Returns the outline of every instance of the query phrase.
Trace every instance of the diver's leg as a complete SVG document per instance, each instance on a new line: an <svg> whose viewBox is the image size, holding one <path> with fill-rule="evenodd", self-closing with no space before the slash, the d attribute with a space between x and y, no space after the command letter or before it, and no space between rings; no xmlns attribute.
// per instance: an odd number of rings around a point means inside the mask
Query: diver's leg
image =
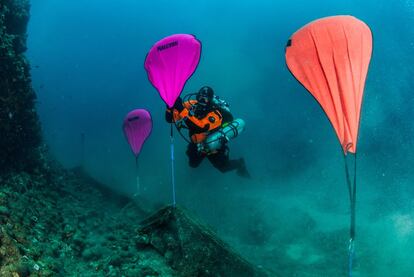
<svg viewBox="0 0 414 277"><path fill-rule="evenodd" d="M207 156L209 160L213 165L216 168L221 172L223 173L234 170L237 170L237 174L242 177L246 177L249 178L250 176L246 168L245 164L244 159L230 160L229 157L229 149L226 145L216 153L211 155Z"/></svg>
<svg viewBox="0 0 414 277"><path fill-rule="evenodd" d="M194 168L198 167L201 163L205 156L205 155L199 152L197 148L197 145L193 143L188 144L188 145L186 153L189 159L189 163L190 167Z"/></svg>

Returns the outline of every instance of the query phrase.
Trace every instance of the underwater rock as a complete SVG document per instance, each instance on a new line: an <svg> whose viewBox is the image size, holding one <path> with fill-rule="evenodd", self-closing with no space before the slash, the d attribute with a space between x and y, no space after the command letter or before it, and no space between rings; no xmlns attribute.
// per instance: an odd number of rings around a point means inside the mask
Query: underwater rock
<svg viewBox="0 0 414 277"><path fill-rule="evenodd" d="M154 250L150 251L145 247L136 247L134 239L140 226L139 221L148 216L135 201L110 190L106 187L88 176L84 172L70 171L52 167L53 170L47 179L40 171L37 175L23 172L1 175L0 198L4 211L9 211L9 216L0 215L0 276L24 276L29 271L30 276L145 276L140 272L153 272L147 276L178 276L165 262L165 258Z"/></svg>
<svg viewBox="0 0 414 277"><path fill-rule="evenodd" d="M105 253L105 249L101 247L97 247L85 249L82 254L82 258L86 260L87 261L91 261L98 260L105 254L108 254L106 253Z"/></svg>
<svg viewBox="0 0 414 277"><path fill-rule="evenodd" d="M209 228L201 224L184 209L167 207L139 223L148 216L148 207L139 199L131 199L112 191L83 172L76 170L70 171L52 167L53 171L44 179L44 173L30 174L24 172L2 175L2 184L0 188L1 209L0 220L0 276L23 276L27 274L31 276L220 276L274 276L249 263L218 238Z"/></svg>
<svg viewBox="0 0 414 277"><path fill-rule="evenodd" d="M35 108L35 104L36 96L32 88L30 73L30 66L23 53L26 49L26 30L29 17L29 9L30 5L28 0L2 0L0 4L0 135L0 173L12 170L22 170L33 171L37 168L41 167L40 156L41 137L39 120Z"/></svg>
<svg viewBox="0 0 414 277"><path fill-rule="evenodd" d="M30 275L31 270L30 269L30 265L26 262L22 262L18 264L17 265L13 271L18 274L17 276L25 277Z"/></svg>
<svg viewBox="0 0 414 277"><path fill-rule="evenodd" d="M0 228L0 276L12 276L12 273L17 271L20 265L22 257L18 248L15 242L10 236L6 230L4 224Z"/></svg>
<svg viewBox="0 0 414 277"><path fill-rule="evenodd" d="M168 264L182 276L270 276L268 273L250 263L236 253L213 232L207 227L199 222L185 210L179 207L174 208L169 206L162 209L141 223L142 227L139 231L140 236L148 238L150 246L158 251L167 260Z"/></svg>
<svg viewBox="0 0 414 277"><path fill-rule="evenodd" d="M10 214L10 212L8 208L4 206L0 206L0 216L9 216Z"/></svg>

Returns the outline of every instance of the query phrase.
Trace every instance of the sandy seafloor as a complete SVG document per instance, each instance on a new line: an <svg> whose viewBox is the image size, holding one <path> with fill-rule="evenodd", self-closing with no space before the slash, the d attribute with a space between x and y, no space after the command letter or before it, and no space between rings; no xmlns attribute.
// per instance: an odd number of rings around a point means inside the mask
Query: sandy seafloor
<svg viewBox="0 0 414 277"><path fill-rule="evenodd" d="M334 163L327 167L325 161L315 164L297 178L283 183L262 181L255 184L255 180L222 185L203 183L195 184L194 195L189 190L186 198L189 206L198 211L200 216L216 228L219 234L237 250L252 262L280 273L284 276L346 276L348 268L349 202L342 163ZM410 276L414 273L411 252L414 247L414 201L411 196L413 191L409 179L392 177L393 181L383 172L364 171L360 169L358 175L357 216L354 268L353 276ZM329 172L335 172L338 167L337 176L328 176ZM219 192L222 198L218 201L214 200ZM394 189L396 184L400 186L399 190ZM211 204L205 206L204 200Z"/></svg>

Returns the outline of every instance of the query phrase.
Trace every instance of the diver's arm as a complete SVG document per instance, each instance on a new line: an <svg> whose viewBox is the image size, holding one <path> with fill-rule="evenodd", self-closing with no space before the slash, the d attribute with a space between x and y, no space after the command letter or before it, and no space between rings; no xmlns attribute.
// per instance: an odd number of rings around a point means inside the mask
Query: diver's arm
<svg viewBox="0 0 414 277"><path fill-rule="evenodd" d="M204 125L206 126L201 127L197 125L188 118L190 117L186 117L185 116L184 121L186 125L190 131L190 132L194 134L196 133L200 133L207 132L209 130L210 126L209 124Z"/></svg>
<svg viewBox="0 0 414 277"><path fill-rule="evenodd" d="M234 118L229 108L229 105L223 100L216 96L216 98L214 98L213 103L219 111L221 114L223 118L222 121L224 123L230 122L234 120Z"/></svg>
<svg viewBox="0 0 414 277"><path fill-rule="evenodd" d="M168 123L172 123L173 121L173 111L167 107L165 114L165 119L167 122Z"/></svg>
<svg viewBox="0 0 414 277"><path fill-rule="evenodd" d="M222 122L225 123L226 123L230 122L234 120L234 118L229 109L219 109L220 112L223 118L222 117Z"/></svg>
<svg viewBox="0 0 414 277"><path fill-rule="evenodd" d="M165 115L165 118L168 123L172 123L173 121L173 114L174 110L176 110L180 113L184 108L181 97L178 97L174 104L175 105L171 108L167 107Z"/></svg>

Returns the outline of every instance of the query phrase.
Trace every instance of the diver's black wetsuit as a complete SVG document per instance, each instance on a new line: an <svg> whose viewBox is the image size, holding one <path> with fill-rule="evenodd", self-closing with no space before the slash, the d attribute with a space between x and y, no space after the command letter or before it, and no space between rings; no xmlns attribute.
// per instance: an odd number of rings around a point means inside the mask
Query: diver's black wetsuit
<svg viewBox="0 0 414 277"><path fill-rule="evenodd" d="M206 156L214 167L218 169L219 171L224 173L233 170L241 168L245 166L243 159L231 160L229 158L229 148L225 143L217 152L208 155L205 153L198 151L197 145L194 143L189 143L187 149L186 153L189 158L189 165L194 168L198 167Z"/></svg>
<svg viewBox="0 0 414 277"><path fill-rule="evenodd" d="M224 173L233 170L237 170L237 174L243 177L249 177L245 164L244 159L240 158L241 159L231 160L229 158L229 149L226 141L223 141L222 147L213 153L206 153L202 151L199 151L197 144L193 142L189 142L186 152L189 159L189 165L194 168L198 167L206 156L215 168ZM216 110L222 115L222 124L233 121L233 116L228 109L215 105L209 105L208 109L205 109L197 116L201 118L207 115L207 114ZM189 120L184 120L188 128L190 137L194 134L206 132L207 128L201 128L193 123ZM184 108L181 100L179 97L173 108L180 112ZM173 119L171 110L167 109L166 114L166 121L171 123Z"/></svg>

